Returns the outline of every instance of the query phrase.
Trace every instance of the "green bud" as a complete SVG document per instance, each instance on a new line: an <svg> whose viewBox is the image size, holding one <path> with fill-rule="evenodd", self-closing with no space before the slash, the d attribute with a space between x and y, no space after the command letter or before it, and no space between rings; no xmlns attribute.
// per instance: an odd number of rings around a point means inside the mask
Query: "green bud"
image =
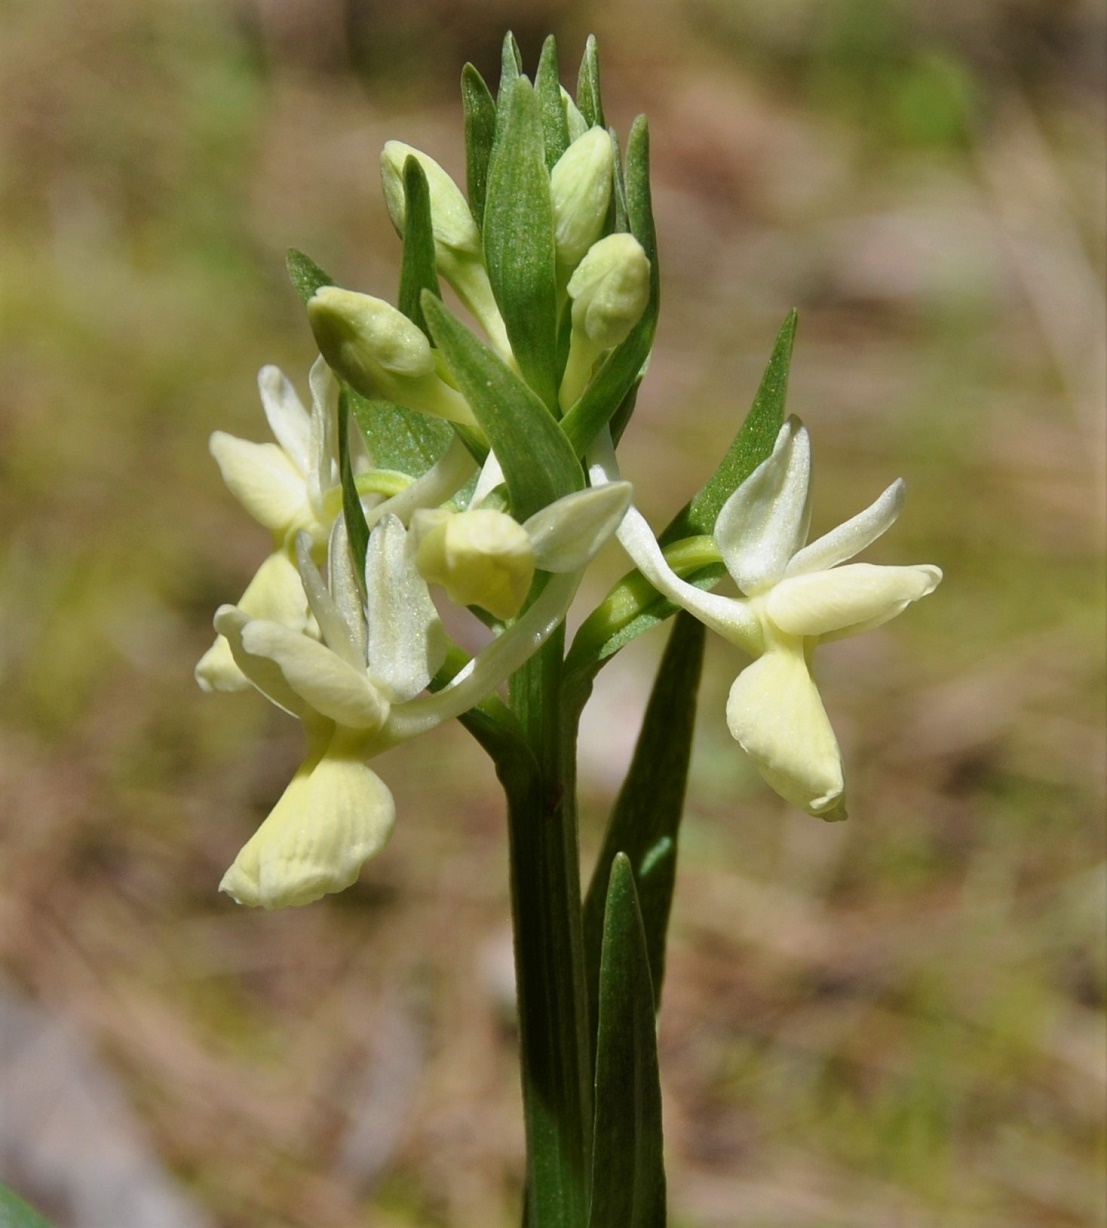
<svg viewBox="0 0 1107 1228"><path fill-rule="evenodd" d="M572 314L573 332L582 334L599 351L620 345L640 319L648 303L650 291L650 262L639 242L630 233L615 233L593 244L569 281L568 292L573 301Z"/></svg>
<svg viewBox="0 0 1107 1228"><path fill-rule="evenodd" d="M466 400L438 376L434 352L422 331L397 309L380 299L331 286L322 286L307 303L308 319L319 348L328 365L358 393L371 399L384 399L465 425L477 425Z"/></svg>
<svg viewBox="0 0 1107 1228"><path fill-rule="evenodd" d="M403 175L407 157L415 157L426 175L430 197L432 227L436 243L456 252L479 256L482 250L480 233L464 196L454 181L436 161L424 153L400 141L391 140L386 143L381 154L382 183L387 206L392 222L402 236L404 229L406 204Z"/></svg>
<svg viewBox="0 0 1107 1228"><path fill-rule="evenodd" d="M642 247L631 234L621 232L607 236L593 245L577 267L568 283L568 292L572 301L570 348L559 392L559 406L567 413L590 381L595 361L607 350L623 342L645 312L650 296L650 263Z"/></svg>
<svg viewBox="0 0 1107 1228"><path fill-rule="evenodd" d="M550 190L555 229L555 244L558 262L563 268L573 269L602 234L613 186L614 148L610 135L601 127L592 127L571 143L550 172Z"/></svg>

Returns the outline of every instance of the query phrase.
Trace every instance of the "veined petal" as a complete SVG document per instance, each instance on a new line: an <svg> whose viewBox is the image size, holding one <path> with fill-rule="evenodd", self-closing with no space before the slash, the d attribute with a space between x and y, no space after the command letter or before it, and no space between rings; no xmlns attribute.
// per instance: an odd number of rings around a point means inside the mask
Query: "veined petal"
<svg viewBox="0 0 1107 1228"><path fill-rule="evenodd" d="M239 608L225 604L217 610L214 620L215 630L226 639L236 664L248 680L253 685L277 706L302 720L311 718L311 710L300 695L288 684L281 669L267 656L258 656L248 651L243 642L243 630L255 621Z"/></svg>
<svg viewBox="0 0 1107 1228"><path fill-rule="evenodd" d="M364 671L352 667L325 645L272 622L255 619L241 630L242 645L249 654L271 660L279 669L289 686L315 711L343 726L361 730L378 730L388 716L388 703Z"/></svg>
<svg viewBox="0 0 1107 1228"><path fill-rule="evenodd" d="M395 821L395 806L389 789L363 761L370 748L338 731L322 755L308 760L295 775L276 806L242 850L221 881L220 888L241 904L269 909L306 904L352 885L365 861L386 843Z"/></svg>
<svg viewBox="0 0 1107 1228"><path fill-rule="evenodd" d="M847 628L875 626L896 616L910 604L934 590L942 577L941 570L932 566L880 566L868 564L849 564L831 570L790 577L777 584L766 597L766 612L770 620L785 634L807 637L844 632Z"/></svg>
<svg viewBox="0 0 1107 1228"><path fill-rule="evenodd" d="M326 493L339 483L337 426L339 389L338 380L323 358L318 357L309 372L309 384L312 396L312 406L310 418L310 465L306 471L311 504L321 515Z"/></svg>
<svg viewBox="0 0 1107 1228"><path fill-rule="evenodd" d="M572 493L550 504L529 518L523 526L533 545L536 565L544 571L559 572L580 570L590 561L619 525L630 503L633 489L629 482L613 482Z"/></svg>
<svg viewBox="0 0 1107 1228"><path fill-rule="evenodd" d="M781 429L772 453L734 492L721 509L714 528L715 540L728 570L744 594L753 595L778 581L784 574L789 561L806 540L810 519L810 441L806 430L796 418L790 418Z"/></svg>
<svg viewBox="0 0 1107 1228"><path fill-rule="evenodd" d="M310 418L290 381L276 366L267 365L258 372L258 386L267 420L275 438L302 475L308 475L310 467Z"/></svg>
<svg viewBox="0 0 1107 1228"><path fill-rule="evenodd" d="M804 657L801 645L775 646L745 669L732 685L727 706L727 721L731 732L772 788L787 800L824 820L845 818L843 773L838 745Z"/></svg>
<svg viewBox="0 0 1107 1228"><path fill-rule="evenodd" d="M311 542L308 533L297 534L296 545L297 563L311 610L319 626L323 643L347 664L359 672L365 670L364 636L355 639L355 630L349 626L311 557ZM343 523L340 516L335 525ZM332 528L332 543L335 532Z"/></svg>
<svg viewBox="0 0 1107 1228"><path fill-rule="evenodd" d="M278 622L298 631L308 631L312 622L299 572L285 551L281 550L273 553L263 562L240 599L238 609L251 618L263 618ZM195 674L201 689L227 691L238 690L249 686L250 682L236 664L229 644L224 636L219 635L212 646L196 666Z"/></svg>
<svg viewBox="0 0 1107 1228"><path fill-rule="evenodd" d="M366 561L366 582L368 625L368 663L371 676L388 687L393 702L406 701L421 692L441 666L446 652L445 634L426 584L406 552L406 530L396 516L388 515L371 532Z"/></svg>
<svg viewBox="0 0 1107 1228"><path fill-rule="evenodd" d="M906 493L906 486L902 479L897 479L872 505L846 522L811 543L795 554L785 570L785 575L789 577L829 569L859 553L890 528L902 509Z"/></svg>
<svg viewBox="0 0 1107 1228"><path fill-rule="evenodd" d="M211 437L209 447L227 486L251 516L265 527L283 535L295 524L304 522L310 515L304 478L282 448L275 444L244 441L217 430Z"/></svg>

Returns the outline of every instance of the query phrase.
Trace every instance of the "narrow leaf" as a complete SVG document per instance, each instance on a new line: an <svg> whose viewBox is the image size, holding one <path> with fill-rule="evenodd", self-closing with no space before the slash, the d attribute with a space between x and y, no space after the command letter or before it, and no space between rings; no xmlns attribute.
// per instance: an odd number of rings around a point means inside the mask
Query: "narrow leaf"
<svg viewBox="0 0 1107 1228"><path fill-rule="evenodd" d="M461 84L464 118L464 134L466 153L467 191L470 209L479 227L483 225L487 186L488 166L496 128L496 105L482 76L472 64L466 64L463 69Z"/></svg>
<svg viewBox="0 0 1107 1228"><path fill-rule="evenodd" d="M733 492L771 452L784 420L788 378L798 314L793 309L783 323L751 408L727 453L708 481L664 531L660 539L663 544L688 536L712 533L720 509Z"/></svg>
<svg viewBox="0 0 1107 1228"><path fill-rule="evenodd" d="M576 100L576 104L589 126L605 126L600 84L598 46L594 35L589 35L586 45L578 77Z"/></svg>
<svg viewBox="0 0 1107 1228"><path fill-rule="evenodd" d="M383 400L369 400L348 389L349 406L353 419L365 438L375 464L378 468L394 470L417 477L426 471L442 454L451 441L453 430L447 422Z"/></svg>
<svg viewBox="0 0 1107 1228"><path fill-rule="evenodd" d="M438 300L425 293L422 305L433 337L496 454L503 469L514 516L521 521L563 495L584 487L583 471L561 429L531 389Z"/></svg>
<svg viewBox="0 0 1107 1228"><path fill-rule="evenodd" d="M549 35L544 42L538 68L535 75L534 88L539 104L543 128L547 169L551 170L568 146L570 140L567 120L562 102L555 36Z"/></svg>
<svg viewBox="0 0 1107 1228"><path fill-rule="evenodd" d="M398 308L426 334L427 330L421 306L421 296L424 289L440 297L431 215L430 194L426 174L416 157L409 155L404 163L403 178L405 197L405 216L403 240L403 252L398 300Z"/></svg>
<svg viewBox="0 0 1107 1228"><path fill-rule="evenodd" d="M0 1184L0 1228L51 1228L49 1222L23 1200L7 1185Z"/></svg>
<svg viewBox="0 0 1107 1228"><path fill-rule="evenodd" d="M290 248L286 255L286 265L289 276L294 288L306 304L320 287L336 284L331 276L324 271L308 256L295 248Z"/></svg>
<svg viewBox="0 0 1107 1228"><path fill-rule="evenodd" d="M483 227L484 250L489 276L519 368L551 412L556 412L559 375L557 356L557 305L553 216L538 99L527 78L518 77L499 101L500 122L490 161Z"/></svg>
<svg viewBox="0 0 1107 1228"><path fill-rule="evenodd" d="M625 853L633 870L641 908L656 1011L660 1006L666 934L675 877L678 832L682 814L695 723L696 701L702 663L705 632L703 625L684 612L676 618L666 651L660 664L627 777L610 816L605 838L584 903L584 943L590 985L598 984L603 927L605 893L616 854Z"/></svg>
<svg viewBox="0 0 1107 1228"><path fill-rule="evenodd" d="M343 501L343 510L348 538L358 574L364 577L369 534L368 527L352 471L349 442L351 410L350 409L350 391L344 387L339 398L338 432L339 462Z"/></svg>
<svg viewBox="0 0 1107 1228"><path fill-rule="evenodd" d="M592 1198L588 1228L664 1228L666 1221L666 1196L663 1160L661 1102L656 1043L654 1002L645 937L630 860L621 853L613 861L607 895L599 985Z"/></svg>

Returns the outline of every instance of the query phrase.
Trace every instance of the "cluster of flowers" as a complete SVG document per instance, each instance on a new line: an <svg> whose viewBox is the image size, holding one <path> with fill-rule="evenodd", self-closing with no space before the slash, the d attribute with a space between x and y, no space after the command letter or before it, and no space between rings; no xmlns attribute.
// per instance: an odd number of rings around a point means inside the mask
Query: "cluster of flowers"
<svg viewBox="0 0 1107 1228"><path fill-rule="evenodd" d="M870 508L808 546L810 450L807 432L794 418L785 424L771 454L725 503L715 525L715 545L739 592L732 598L696 588L674 574L619 474L607 426L584 449L588 483L520 521L511 515L495 451L478 465L471 442L489 444L459 381L422 328L384 300L320 284L306 306L320 355L310 372L310 411L281 372L268 366L259 375L261 398L275 443L251 443L217 431L210 446L231 493L274 537L274 548L237 604L221 606L215 617L216 640L195 670L201 687L222 691L252 686L304 724L308 753L283 795L227 872L220 887L241 903L269 908L306 903L351 884L394 826L393 796L368 763L383 750L466 712L498 689L563 621L586 565L613 533L650 584L754 658L734 683L726 710L730 730L775 790L824 819L844 817L844 786L839 750L809 670L815 644L878 625L933 589L941 578L937 567L840 566L893 524L903 501L903 484L897 481ZM615 144L605 128L590 125L563 94L570 144L548 173L559 293L570 329L557 401L563 413L577 403L606 355L626 339L648 306L651 261L632 233L604 233L617 178ZM437 270L482 328L491 351L516 373L520 368L490 281L480 230L462 192L436 161L394 141L381 156L385 196L393 223L404 234L407 171L414 159L427 181ZM456 437L418 478L377 470L355 430L342 441L339 399L343 383L359 393L457 424ZM442 670L450 647L430 587L454 604L476 609L495 631L491 643L460 668ZM345 515L341 456L347 446L368 538L363 568Z"/></svg>

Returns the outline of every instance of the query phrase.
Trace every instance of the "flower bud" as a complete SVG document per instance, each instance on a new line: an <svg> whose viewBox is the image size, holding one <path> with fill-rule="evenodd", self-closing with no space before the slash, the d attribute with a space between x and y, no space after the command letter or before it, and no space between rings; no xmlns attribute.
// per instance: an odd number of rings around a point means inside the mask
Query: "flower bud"
<svg viewBox="0 0 1107 1228"><path fill-rule="evenodd" d="M650 291L650 263L641 245L630 233L615 233L594 243L577 267L568 285L568 292L573 301L572 314L572 330L583 335L599 351L621 344L640 319L648 303Z"/></svg>
<svg viewBox="0 0 1107 1228"><path fill-rule="evenodd" d="M500 511L481 509L457 513L444 509L423 509L415 513L411 521L410 541L417 570L427 582L442 585L455 605L478 605L502 621L517 614L529 592L535 569L534 551L528 534L512 517Z"/></svg>
<svg viewBox="0 0 1107 1228"><path fill-rule="evenodd" d="M601 127L593 127L571 143L550 172L550 189L555 231L555 246L559 265L568 270L575 268L602 233L613 186L614 148L610 135Z"/></svg>
<svg viewBox="0 0 1107 1228"><path fill-rule="evenodd" d="M436 161L424 153L400 141L391 140L385 144L381 157L382 181L387 207L392 221L398 232L403 235L406 212L406 196L404 188L404 167L408 157L416 157L426 176L429 190L432 229L437 243L458 252L480 255L482 249L480 233L464 196L454 181Z"/></svg>
<svg viewBox="0 0 1107 1228"><path fill-rule="evenodd" d="M434 354L426 336L411 320L382 299L325 285L318 289L307 304L308 318L319 349L329 366L358 392L371 399L383 399L467 425L476 424L465 398L438 378Z"/></svg>

